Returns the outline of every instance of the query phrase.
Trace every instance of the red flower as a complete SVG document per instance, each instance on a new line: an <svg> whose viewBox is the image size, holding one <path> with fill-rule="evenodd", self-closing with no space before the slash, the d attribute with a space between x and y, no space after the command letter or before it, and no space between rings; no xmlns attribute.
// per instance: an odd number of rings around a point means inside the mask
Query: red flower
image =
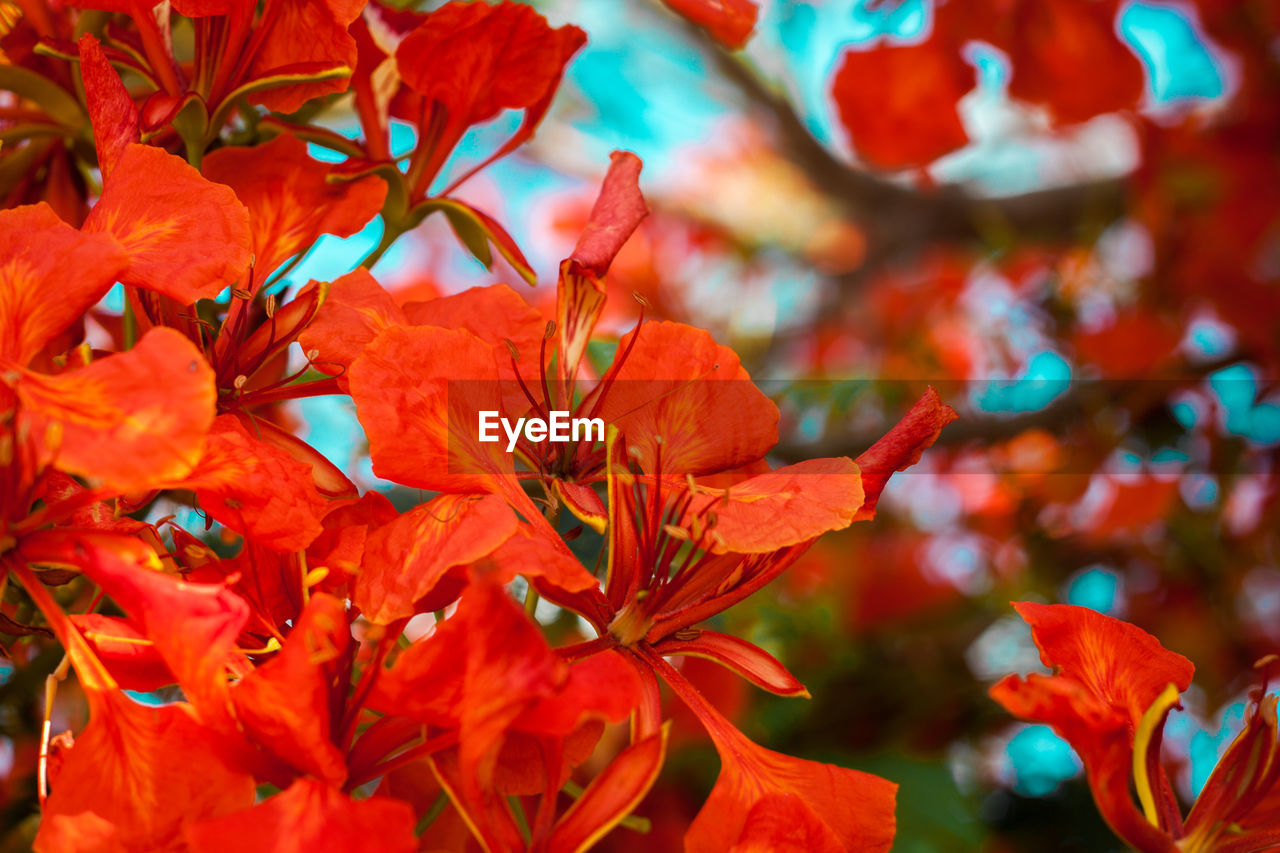
<svg viewBox="0 0 1280 853"><path fill-rule="evenodd" d="M19 538L68 517L75 511L109 494L141 490L187 474L199 457L212 420L211 373L194 347L172 330L153 330L128 352L88 362L87 350L79 350L63 363L73 366L50 375L70 341L63 335L128 266L127 256L110 236L80 233L61 222L46 205L0 211L0 398L0 416L7 430L0 440L4 464L0 478L0 554ZM34 514L30 512L54 469L86 478L103 491L48 503Z"/></svg>
<svg viewBox="0 0 1280 853"><path fill-rule="evenodd" d="M139 705L126 696L37 578L19 561L9 560L7 564L45 615L63 645L89 701L91 720L50 779L53 791L45 803L35 850L45 853L116 849L183 850L182 825L187 821L223 815L250 806L254 795L253 777L234 761L186 702L156 708ZM139 548L107 542L97 544L82 541L74 551L79 564L89 570L102 569L104 578L129 569L141 555Z"/></svg>
<svg viewBox="0 0 1280 853"><path fill-rule="evenodd" d="M432 212L443 211L463 241L488 266L490 243L531 283L535 274L509 234L490 216L448 196L465 180L530 139L550 105L568 61L585 41L585 35L573 25L553 29L534 9L521 3L452 2L422 16L392 11L377 3L370 4L357 28L360 55L353 87L357 108L367 141L364 152L337 138L330 143L353 156L342 168L351 176L377 172L392 185L394 202L383 212L388 229L378 253ZM450 180L442 189L432 190L450 156L469 128L493 119L505 108L524 111L524 120L514 135L478 164ZM391 160L389 130L392 115L417 125L417 143L404 174Z"/></svg>
<svg viewBox="0 0 1280 853"><path fill-rule="evenodd" d="M1044 664L1055 667L1055 675L1009 676L991 688L991 695L1015 716L1053 726L1081 755L1098 810L1118 836L1143 853L1266 850L1280 843L1274 820L1280 789L1280 733L1277 728L1276 699L1263 688L1255 691L1244 729L1221 759L1184 822L1159 757L1164 721L1192 680L1193 666L1186 658L1164 649L1154 637L1130 624L1081 607L1024 602L1014 605L1031 627ZM1142 809L1131 798L1131 784Z"/></svg>

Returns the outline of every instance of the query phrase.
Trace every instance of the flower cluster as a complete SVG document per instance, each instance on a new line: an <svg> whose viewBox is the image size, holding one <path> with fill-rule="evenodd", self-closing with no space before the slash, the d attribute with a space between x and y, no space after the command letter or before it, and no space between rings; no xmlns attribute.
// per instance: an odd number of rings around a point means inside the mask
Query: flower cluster
<svg viewBox="0 0 1280 853"><path fill-rule="evenodd" d="M579 244L561 266L552 318L503 285L403 303L363 268L281 297L280 275L324 235L350 236L380 213L387 245L438 210L478 258L497 250L521 275L533 275L515 242L492 217L451 195L461 181L532 136L583 33L551 27L527 5L452 2L428 14L334 0L186 0L158 6L91 0L79 10L32 0L5 26L3 80L25 119L0 157L9 188L0 224L0 581L30 608L3 613L6 632L54 635L66 654L47 695L73 670L89 707L89 724L76 734L45 731L39 758L39 851L367 849L585 850L632 815L662 769L668 742L663 684L703 722L722 760L719 779L685 837L687 850L889 850L894 834L894 783L868 774L779 754L752 743L679 671L682 657L706 657L761 688L788 697L808 691L764 649L703 624L779 577L822 534L871 519L889 474L913 464L955 414L931 391L863 455L770 467L779 415L730 350L692 326L638 318L609 361L592 357L611 261L646 213L636 156L616 152ZM377 476L420 492L416 506L392 506L295 435L284 402L335 393L353 399ZM546 415L554 409L602 419L605 439L503 446L477 440L477 414ZM464 132L504 110L524 111L520 130L473 170L441 179ZM362 133L352 141L317 122L335 94L350 90ZM414 125L416 143L406 158L392 158L387 133L392 118ZM153 507L194 506L218 532L191 531ZM533 618L542 598L574 617L566 634ZM589 529L602 537L595 569L569 546ZM124 317L107 317L94 308L117 282L125 294ZM330 147L346 159L326 164L309 157L308 144ZM86 156L99 168L88 180L74 162Z"/></svg>

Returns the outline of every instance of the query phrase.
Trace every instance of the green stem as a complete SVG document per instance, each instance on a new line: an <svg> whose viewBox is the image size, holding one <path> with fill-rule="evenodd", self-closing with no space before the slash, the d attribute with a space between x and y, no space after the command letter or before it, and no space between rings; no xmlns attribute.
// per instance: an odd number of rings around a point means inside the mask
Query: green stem
<svg viewBox="0 0 1280 853"><path fill-rule="evenodd" d="M391 247L399 237L406 232L384 220L384 234L378 246L362 261L361 266L367 269L371 269Z"/></svg>
<svg viewBox="0 0 1280 853"><path fill-rule="evenodd" d="M449 801L447 795L442 791L416 825L414 832L416 836L420 838L426 831L434 821L444 810Z"/></svg>
<svg viewBox="0 0 1280 853"><path fill-rule="evenodd" d="M518 829L526 845L531 841L531 833L527 818L524 812L523 804L520 798L514 795L509 795L507 798L509 804Z"/></svg>

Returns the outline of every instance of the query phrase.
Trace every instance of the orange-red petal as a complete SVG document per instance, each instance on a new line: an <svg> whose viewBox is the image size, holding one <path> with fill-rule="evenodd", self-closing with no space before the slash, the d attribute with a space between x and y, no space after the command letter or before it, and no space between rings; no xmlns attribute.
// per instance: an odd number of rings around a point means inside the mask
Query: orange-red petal
<svg viewBox="0 0 1280 853"><path fill-rule="evenodd" d="M110 65L98 41L93 35L86 33L79 39L80 70L92 126L99 164L104 179L108 179L128 145L140 141L138 110L118 74Z"/></svg>
<svg viewBox="0 0 1280 853"><path fill-rule="evenodd" d="M416 820L410 804L394 799L377 796L357 801L319 780L302 778L280 793L247 810L188 826L186 834L192 853L221 853L230 849L242 853L299 853L316 850L352 851L367 850L382 853L412 853L419 849L414 831Z"/></svg>
<svg viewBox="0 0 1280 853"><path fill-rule="evenodd" d="M384 329L394 325L403 325L406 321L405 313L392 296L362 267L327 284L310 282L299 298L314 290L319 290L325 296L318 310L298 339L304 351L317 353L313 363L320 371L341 376L345 384L345 373L367 345Z"/></svg>
<svg viewBox="0 0 1280 853"><path fill-rule="evenodd" d="M61 332L70 326L110 288L129 264L127 253L107 235L81 233L63 222L49 205L44 202L0 211L0 309L0 359L23 367Z"/></svg>
<svg viewBox="0 0 1280 853"><path fill-rule="evenodd" d="M926 165L941 156L967 144L968 138L957 111L957 101L975 86L975 71L963 60L958 47L949 40L935 38L916 45L879 45L863 50L847 50L832 82L832 94L841 120L858 155L874 167L894 169Z"/></svg>
<svg viewBox="0 0 1280 853"><path fill-rule="evenodd" d="M245 273L253 254L248 212L229 187L209 181L183 160L156 147L129 144L121 154L99 200L84 223L85 232L103 232L114 236L130 255L130 267L120 280L173 297L184 305L213 296L236 281Z"/></svg>
<svg viewBox="0 0 1280 853"><path fill-rule="evenodd" d="M380 211L387 191L386 182L373 175L349 182L329 180L334 168L309 158L305 143L290 134L282 134L266 144L250 147L224 147L205 156L201 172L210 180L230 186L248 210L252 232L256 281L262 281L290 257L305 251L324 233L346 238L360 230Z"/></svg>
<svg viewBox="0 0 1280 853"><path fill-rule="evenodd" d="M1028 624L1045 665L1055 667L1059 677L1078 682L1101 702L1126 714L1134 727L1169 683L1182 693L1189 687L1195 666L1183 656L1165 649L1156 638L1134 625L1087 608L1071 605L1050 605L1021 601L1013 606Z"/></svg>
<svg viewBox="0 0 1280 853"><path fill-rule="evenodd" d="M557 85L565 64L586 38L578 28L569 26L554 29L530 6L508 2L497 4L452 2L429 14L422 24L403 39L395 55L404 82L430 102L435 100L447 106L451 117L465 126L493 118L503 109L525 109L538 103Z"/></svg>
<svg viewBox="0 0 1280 853"><path fill-rule="evenodd" d="M285 451L257 439L243 426L235 415L223 415L216 419L203 456L191 476L175 485L195 489L202 508L222 524L260 544L281 551L296 551L306 548L319 534L328 502L316 489L310 466L296 460Z"/></svg>
<svg viewBox="0 0 1280 853"><path fill-rule="evenodd" d="M918 462L923 452L935 442L944 427L958 417L954 410L943 403L935 390L931 386L901 420L888 433L855 459L861 473L865 499L854 520L861 521L873 518L879 497L890 477L896 471L902 471Z"/></svg>
<svg viewBox="0 0 1280 853"><path fill-rule="evenodd" d="M863 486L858 466L846 457L809 460L754 476L722 490L699 489L685 514L686 524L692 525L692 519L701 517L705 533L696 529L688 532L688 538L697 541L701 535L704 546L717 553L769 553L787 546L809 541L827 532L845 528L856 519L864 500Z"/></svg>
<svg viewBox="0 0 1280 853"><path fill-rule="evenodd" d="M332 785L341 785L347 777L344 756L332 740L331 700L335 684L341 684L344 697L349 676L347 652L351 636L343 601L320 592L313 595L277 655L242 678L231 693L237 718L251 740L294 767Z"/></svg>
<svg viewBox="0 0 1280 853"><path fill-rule="evenodd" d="M365 5L361 0L278 0L272 24L253 59L249 75L256 78L269 77L285 68L304 69L314 72L344 67L354 71L357 58L356 42L348 30ZM250 100L282 114L292 113L314 98L347 91L350 76L341 77L274 88L251 95Z"/></svg>
<svg viewBox="0 0 1280 853"><path fill-rule="evenodd" d="M576 853L589 849L640 803L656 779L664 761L668 736L668 727L664 726L659 732L626 748L597 776L557 822L547 843L547 849L556 853Z"/></svg>
<svg viewBox="0 0 1280 853"><path fill-rule="evenodd" d="M225 815L250 806L254 798L254 779L249 773L228 764L212 732L196 720L189 707L182 703L158 707L141 706L118 692L111 692L75 741L52 784L34 849L39 853L102 853L100 837L86 837L85 823L100 833L103 821L115 829L109 836L120 851L142 850L179 853L187 848L182 833L186 823Z"/></svg>
<svg viewBox="0 0 1280 853"><path fill-rule="evenodd" d="M627 451L637 456L643 471L680 477L714 472L747 464L764 456L778 442L778 407L754 386L733 350L715 343L709 332L679 323L648 322L624 336L617 351L621 366L612 370L599 413L606 423L616 425L626 439Z"/></svg>
<svg viewBox="0 0 1280 853"><path fill-rule="evenodd" d="M578 365L604 306L606 295L604 277L614 258L648 211L638 184L642 164L639 158L629 152L614 151L611 155L611 163L586 225L570 257L561 264L557 293L557 320L562 379L576 379Z"/></svg>
<svg viewBox="0 0 1280 853"><path fill-rule="evenodd" d="M26 373L15 386L26 419L36 436L42 436L48 452L62 470L85 477L121 492L143 491L183 477L196 465L213 420L215 397L213 373L198 350L181 333L164 327L150 330L133 349L96 361L81 369L51 376Z"/></svg>
<svg viewBox="0 0 1280 853"><path fill-rule="evenodd" d="M441 495L401 516L370 534L366 544L362 569L356 578L353 601L367 619L376 624L386 624L415 615L417 601L431 593L451 569L467 565L491 553L517 531L517 517L500 496Z"/></svg>

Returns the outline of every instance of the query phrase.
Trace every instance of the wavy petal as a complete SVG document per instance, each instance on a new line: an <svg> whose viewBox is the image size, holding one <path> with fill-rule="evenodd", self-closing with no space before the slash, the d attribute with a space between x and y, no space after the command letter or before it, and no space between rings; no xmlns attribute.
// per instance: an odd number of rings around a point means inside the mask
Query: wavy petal
<svg viewBox="0 0 1280 853"><path fill-rule="evenodd" d="M681 477L715 472L744 465L762 457L778 442L778 407L755 387L733 350L716 344L708 332L678 323L648 322L624 336L619 344L617 360L622 360L599 390L605 395L599 411L606 424L616 425L625 437L628 451L638 456L643 471Z"/></svg>
<svg viewBox="0 0 1280 853"><path fill-rule="evenodd" d="M567 61L586 39L579 29L569 26L553 30L533 8L508 1L495 5L453 2L429 14L424 22L403 40L395 54L404 82L430 102L435 100L447 106L452 116L465 125L486 121L505 109L525 109L535 105L554 89Z"/></svg>
<svg viewBox="0 0 1280 853"><path fill-rule="evenodd" d="M143 491L183 477L196 466L213 421L216 394L213 373L198 350L179 332L164 327L150 330L133 349L96 361L81 369L51 376L27 373L15 387L23 408L23 417L32 425L33 435L44 436L59 469L91 479L120 492Z"/></svg>
<svg viewBox="0 0 1280 853"><path fill-rule="evenodd" d="M441 495L373 532L366 543L363 566L356 579L353 601L368 621L384 625L417 613L416 603L433 592L451 569L462 567L488 555L516 533L518 520L502 498L497 496Z"/></svg>
<svg viewBox="0 0 1280 853"><path fill-rule="evenodd" d="M86 232L111 234L127 250L131 262L123 282L156 291L186 304L212 297L244 275L253 254L249 214L230 188L208 180L183 160L156 147L130 144L125 149L83 227Z"/></svg>
<svg viewBox="0 0 1280 853"><path fill-rule="evenodd" d="M1134 625L1087 608L1071 605L1048 605L1032 602L1020 602L1013 606L1028 624L1045 665L1054 667L1059 677L1080 683L1101 702L1126 714L1135 729L1149 707L1169 684L1174 684L1180 694L1188 689L1194 672L1194 665L1183 656L1165 649L1156 638Z"/></svg>
<svg viewBox="0 0 1280 853"><path fill-rule="evenodd" d="M23 367L53 339L78 320L85 311L100 299L128 266L128 254L108 235L82 233L64 223L47 203L35 204L0 211L0 359Z"/></svg>
<svg viewBox="0 0 1280 853"><path fill-rule="evenodd" d="M174 485L195 489L202 508L224 525L260 544L281 551L295 551L305 549L321 532L321 521L329 504L316 489L310 466L296 460L286 452L253 437L233 414L216 418L204 455L191 476Z"/></svg>
<svg viewBox="0 0 1280 853"><path fill-rule="evenodd" d="M290 257L308 250L321 235L330 234L345 238L359 231L381 210L387 191L386 182L374 175L352 181L330 181L333 167L308 158L306 144L290 134L282 134L266 144L249 147L225 147L206 155L201 166L205 178L230 186L248 210L253 238L255 280L262 281Z"/></svg>
<svg viewBox="0 0 1280 853"><path fill-rule="evenodd" d="M356 42L348 30L365 4L359 0L277 0L272 24L255 55L249 72L251 77L269 77L279 69L302 64L323 68L343 67L354 70L357 58ZM260 92L251 97L251 101L283 114L292 113L314 98L348 90L349 75L332 79L287 86Z"/></svg>
<svg viewBox="0 0 1280 853"><path fill-rule="evenodd" d="M700 488L684 516L687 525L697 526L692 519L702 519L713 551L720 553L770 553L788 546L810 541L827 532L845 528L856 519L863 504L863 486L858 466L846 457L809 460L754 476L719 492ZM701 534L694 530L688 536L696 541Z"/></svg>

